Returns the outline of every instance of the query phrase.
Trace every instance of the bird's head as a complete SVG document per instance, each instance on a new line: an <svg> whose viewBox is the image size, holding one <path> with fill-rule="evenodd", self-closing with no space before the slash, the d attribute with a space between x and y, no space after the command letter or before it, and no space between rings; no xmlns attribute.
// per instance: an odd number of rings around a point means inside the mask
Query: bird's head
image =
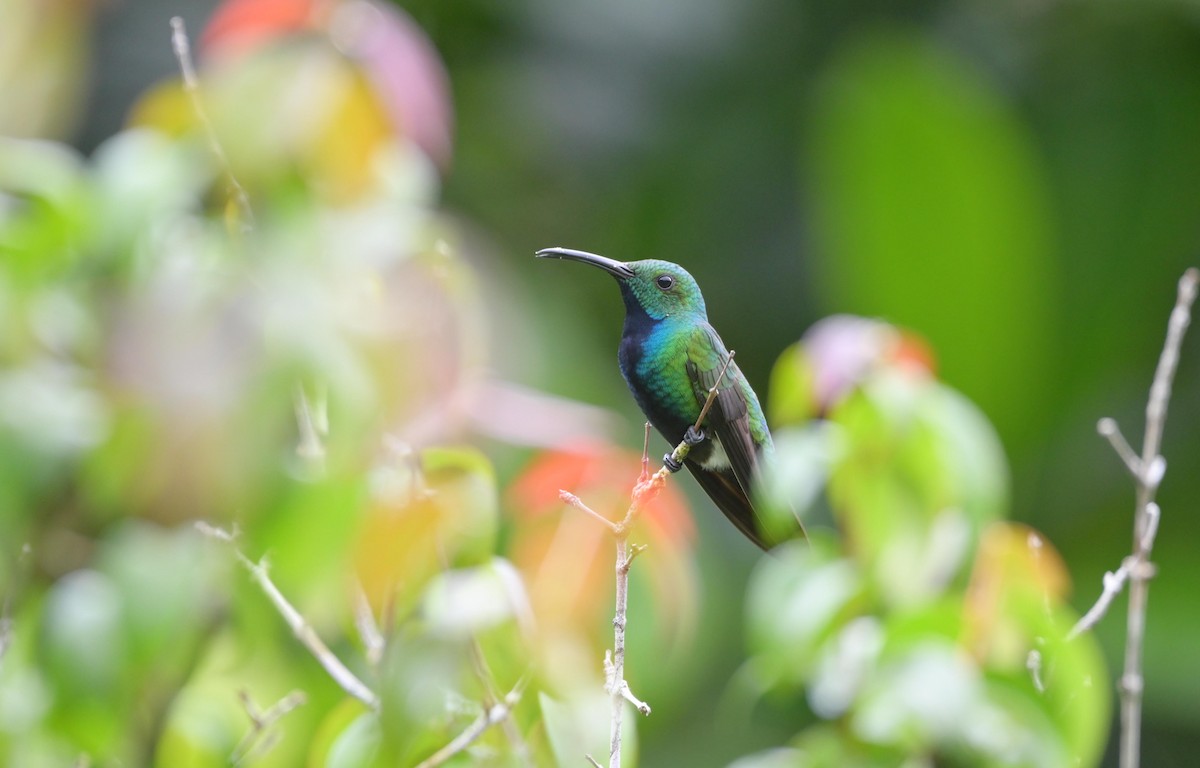
<svg viewBox="0 0 1200 768"><path fill-rule="evenodd" d="M671 262L653 259L630 262L622 262L587 252L557 247L540 250L535 255L540 258L554 258L580 262L600 268L613 276L620 286L628 312L643 311L652 319L661 320L668 317L688 314L706 318L706 309L703 297L695 280L684 268Z"/></svg>

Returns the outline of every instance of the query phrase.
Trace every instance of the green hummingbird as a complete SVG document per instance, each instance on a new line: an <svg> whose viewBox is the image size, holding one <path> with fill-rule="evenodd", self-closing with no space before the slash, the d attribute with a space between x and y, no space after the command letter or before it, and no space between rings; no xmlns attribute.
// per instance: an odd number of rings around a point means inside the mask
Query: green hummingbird
<svg viewBox="0 0 1200 768"><path fill-rule="evenodd" d="M537 251L536 257L570 260L598 267L616 278L627 310L618 354L619 368L636 402L652 425L674 446L685 440L692 446L682 465L666 455L663 460L672 472L686 466L718 508L746 536L765 550L769 545L763 518L752 501L764 464L773 455L773 442L759 400L714 328L708 322L705 300L694 278L681 266L664 260L644 260L625 263L588 252L556 247ZM716 396L699 432L694 427L710 390L724 371Z"/></svg>

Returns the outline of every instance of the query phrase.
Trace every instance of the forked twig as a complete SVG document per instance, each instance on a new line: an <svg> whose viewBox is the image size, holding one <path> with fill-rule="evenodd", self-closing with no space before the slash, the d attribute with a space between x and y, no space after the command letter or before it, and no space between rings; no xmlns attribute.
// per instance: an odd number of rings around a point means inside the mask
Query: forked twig
<svg viewBox="0 0 1200 768"><path fill-rule="evenodd" d="M250 231L254 226L254 218L247 193L234 174L227 155L217 136L215 129L200 96L200 83L192 60L190 43L183 19L177 16L170 19L172 48L179 65L186 94L212 152L216 159L225 178L229 189L229 193L238 209L240 226L243 233Z"/></svg>
<svg viewBox="0 0 1200 768"><path fill-rule="evenodd" d="M1155 496L1166 471L1166 463L1160 452L1168 405L1182 341L1191 319L1191 310L1200 287L1200 271L1192 267L1179 280L1177 298L1169 320L1166 339L1154 376L1146 408L1146 425L1140 457L1136 455L1114 420L1107 418L1098 422L1097 429L1110 443L1134 477L1137 488L1131 554L1125 558L1117 571L1105 573L1103 592L1091 609L1076 624L1069 636L1074 637L1094 626L1102 617L1125 584L1130 584L1124 668L1119 687L1121 706L1120 768L1137 768L1140 760L1141 712L1144 685L1142 663L1149 581L1155 571L1150 559L1161 515Z"/></svg>
<svg viewBox="0 0 1200 768"><path fill-rule="evenodd" d="M241 689L237 694L251 722L250 728L235 748L230 758L230 763L235 766L250 762L268 752L278 740L278 731L271 730L272 726L284 716L305 703L307 698L303 691L295 690L290 693L265 710L259 710L252 700L248 691Z"/></svg>
<svg viewBox="0 0 1200 768"><path fill-rule="evenodd" d="M490 706L486 706L479 716L463 731L454 739L427 759L418 764L415 768L435 768L442 765L452 758L465 750L491 727L507 719L520 700L527 681L524 677L502 700Z"/></svg>
<svg viewBox="0 0 1200 768"><path fill-rule="evenodd" d="M336 683L347 693L374 710L379 708L379 697L345 666L321 639L311 625L287 599L270 578L265 561L254 562L247 557L236 544L236 534L203 522L197 522L196 527L201 533L228 544L241 564L245 567L291 629L294 635L317 660Z"/></svg>
<svg viewBox="0 0 1200 768"><path fill-rule="evenodd" d="M651 706L634 695L624 676L625 644L628 601L628 574L633 560L647 548L643 545L630 545L627 538L643 507L659 493L669 475L681 466L694 444L690 439L699 434L734 357L734 352L730 351L713 385L709 390L696 422L685 437L664 460L664 465L651 475L648 454L650 423L646 422L642 461L642 472L632 491L630 504L622 521L610 520L589 507L576 495L565 490L559 490L560 499L595 519L609 529L616 541L614 640L613 650L606 652L604 664L607 690L611 701L611 718L609 768L619 768L621 763L622 725L624 703L628 700L643 716L651 713ZM585 757L594 766L600 765L590 754Z"/></svg>

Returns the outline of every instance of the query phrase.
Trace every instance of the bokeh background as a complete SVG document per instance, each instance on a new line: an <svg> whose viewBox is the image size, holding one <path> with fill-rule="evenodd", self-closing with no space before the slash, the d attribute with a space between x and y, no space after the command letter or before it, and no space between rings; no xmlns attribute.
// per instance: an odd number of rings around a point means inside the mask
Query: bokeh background
<svg viewBox="0 0 1200 768"><path fill-rule="evenodd" d="M610 279L531 256L537 248L562 244L622 259L663 258L684 264L703 286L711 318L762 395L779 354L821 317L844 312L882 318L926 340L938 375L977 404L1000 435L1011 470L1011 516L1042 531L1065 558L1075 607L1085 610L1129 547L1133 485L1094 427L1099 416L1115 416L1132 441L1140 438L1145 400L1179 275L1200 255L1200 16L1189 2L860 2L560 0L398 2L429 37L446 68L454 127L435 204L464 245L487 326L487 370L500 379L604 409L561 405L589 429L637 452L643 427L614 361L623 310ZM0 26L0 133L63 140L87 156L125 126L147 91L178 76L166 20L180 14L198 36L218 4L199 0L0 0ZM663 695L638 731L645 765L714 765L784 741L809 714L803 703L768 700L736 724L712 718L744 658L742 594L759 552L738 537L685 480L679 485L694 501L699 582L696 627L677 673L690 681ZM1200 740L1200 561L1195 552L1200 533L1200 344L1186 342L1163 449L1168 461L1146 643L1145 765L1190 765ZM533 453L474 433L506 487ZM1096 630L1115 681L1123 646L1125 601Z"/></svg>

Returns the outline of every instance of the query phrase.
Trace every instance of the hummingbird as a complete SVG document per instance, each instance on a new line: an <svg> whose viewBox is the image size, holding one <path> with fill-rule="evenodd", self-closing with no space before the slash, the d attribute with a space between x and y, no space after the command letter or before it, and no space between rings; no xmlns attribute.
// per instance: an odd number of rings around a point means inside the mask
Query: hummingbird
<svg viewBox="0 0 1200 768"><path fill-rule="evenodd" d="M619 285L626 312L618 353L620 371L644 416L673 447L686 440L691 447L682 464L667 454L663 460L673 473L686 466L709 497L738 530L764 550L769 547L764 520L752 501L763 467L773 454L773 441L758 398L707 317L706 304L697 282L682 266L661 259L622 262L585 251L556 247L536 251L537 258L553 258L593 265L613 276ZM699 430L694 427L712 387L717 386L715 399Z"/></svg>

